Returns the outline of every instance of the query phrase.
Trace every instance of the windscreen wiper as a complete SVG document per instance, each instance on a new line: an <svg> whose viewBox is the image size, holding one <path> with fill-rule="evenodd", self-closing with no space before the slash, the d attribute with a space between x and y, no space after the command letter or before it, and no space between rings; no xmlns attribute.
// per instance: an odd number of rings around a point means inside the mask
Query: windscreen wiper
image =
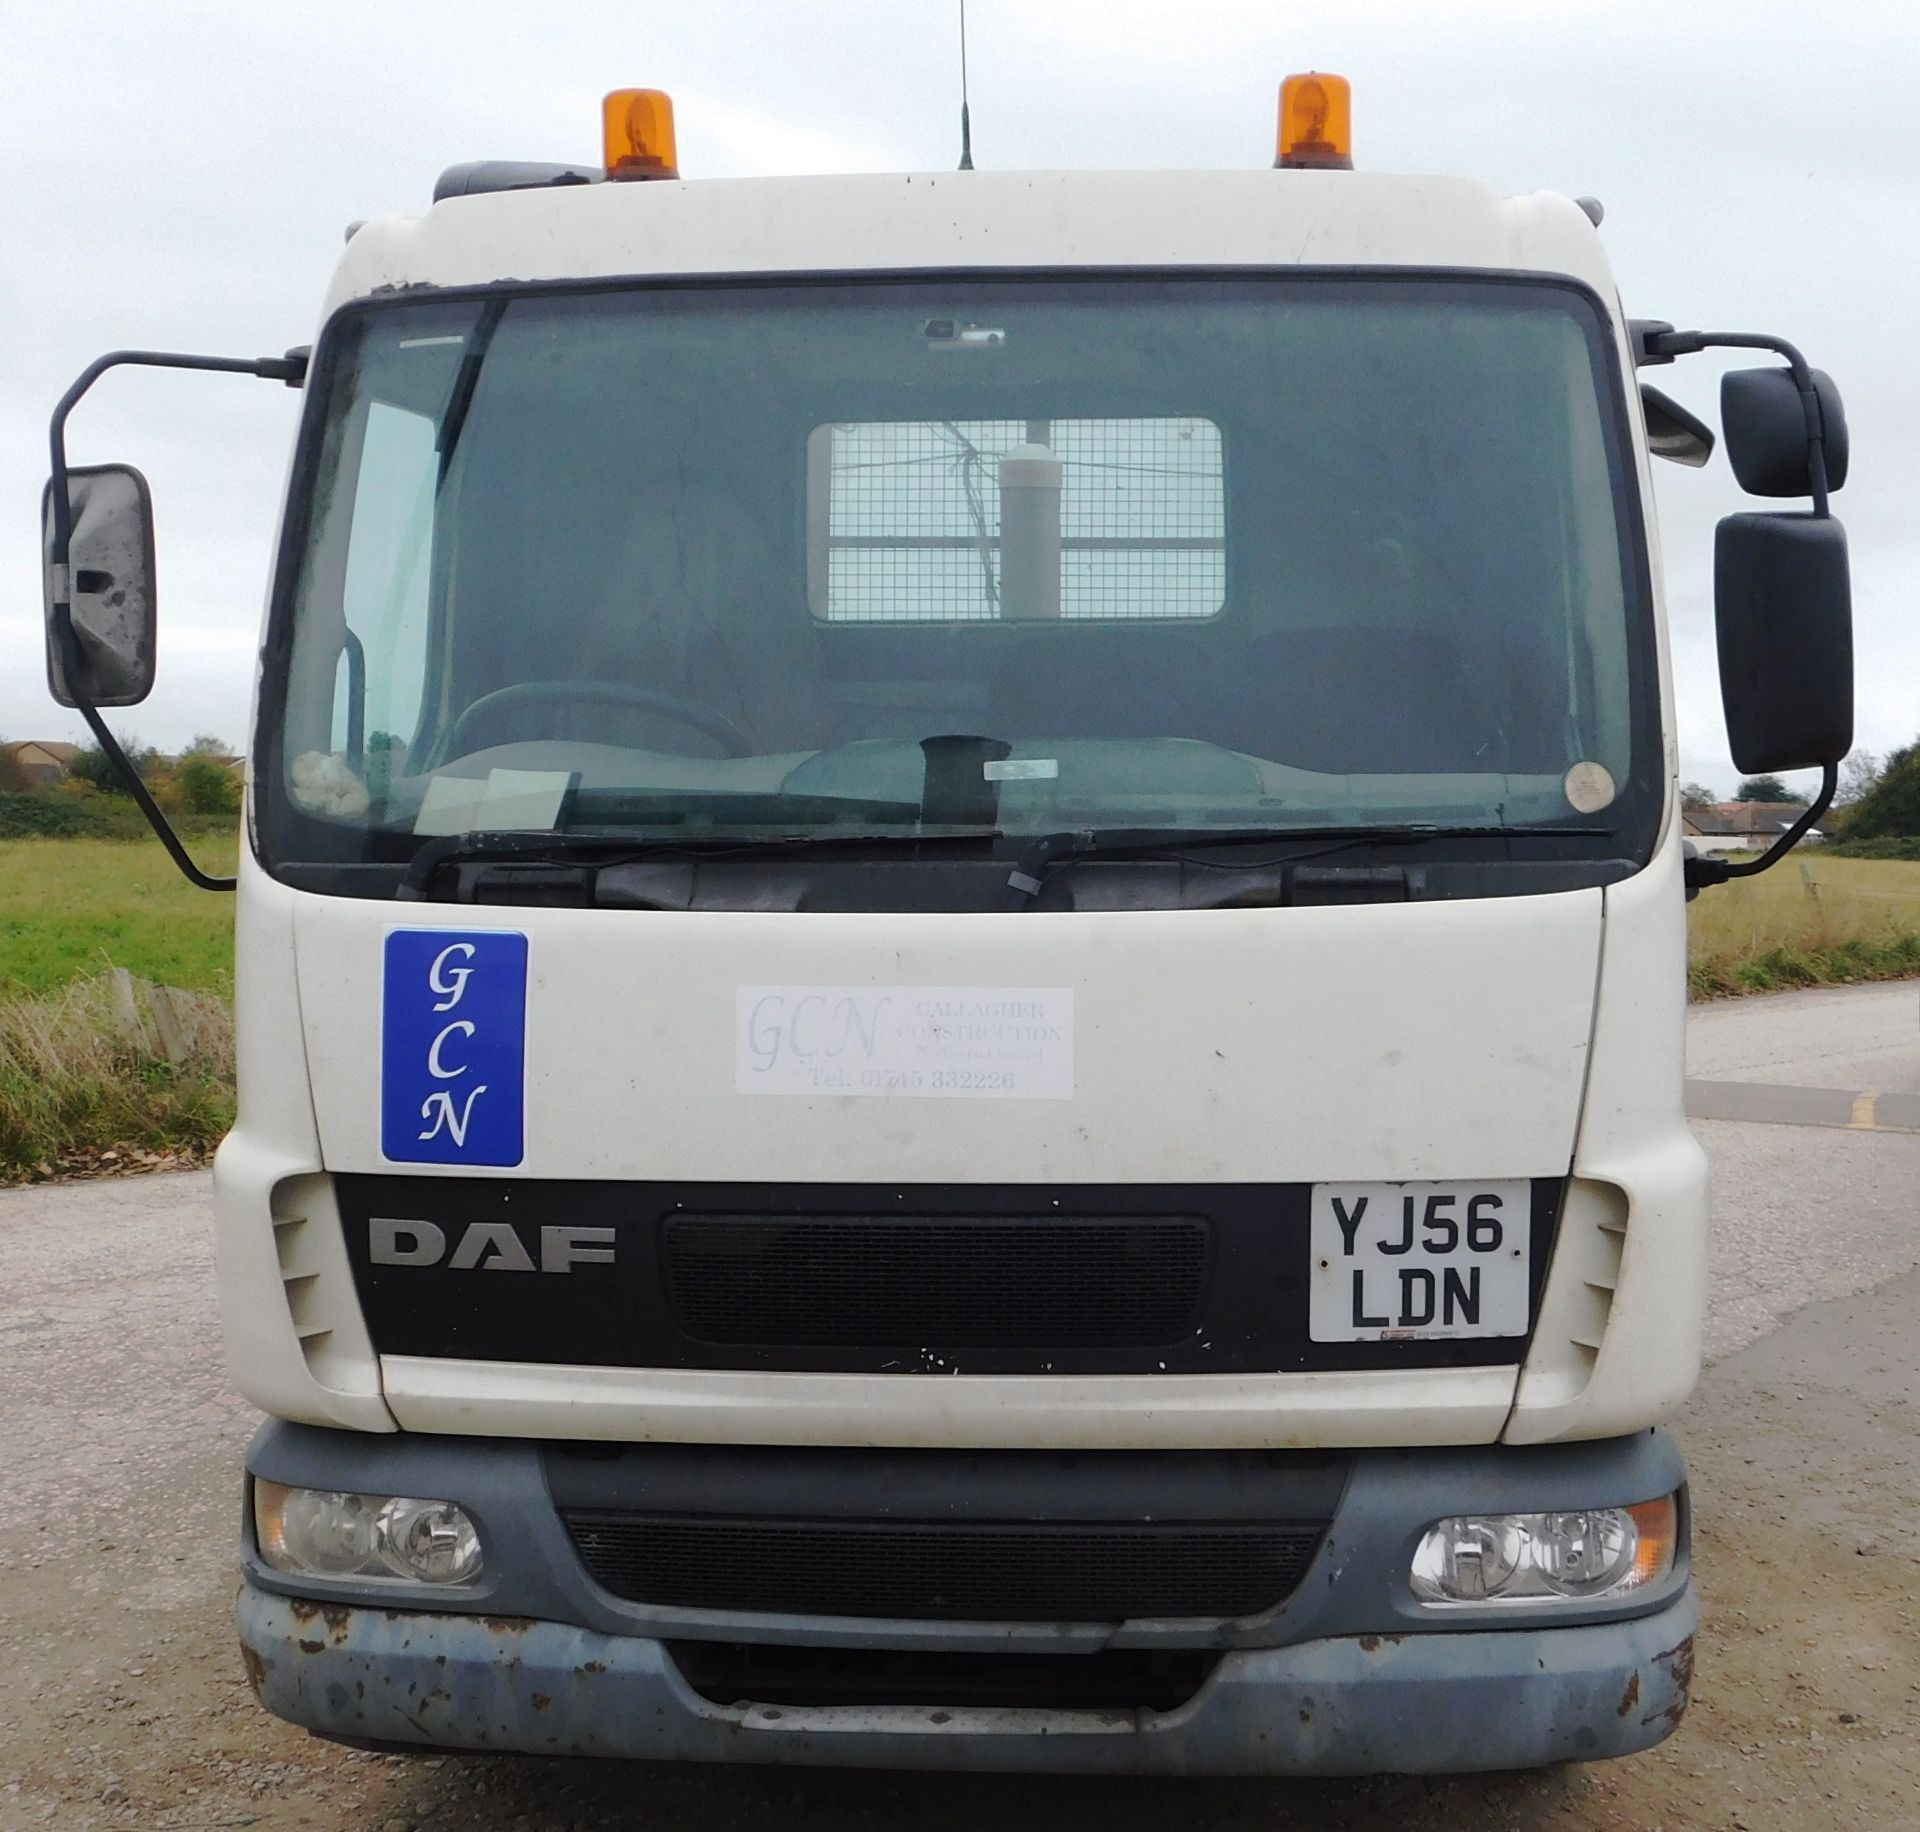
<svg viewBox="0 0 1920 1832"><path fill-rule="evenodd" d="M466 423L490 345L506 309L506 299L494 299L483 308L472 330L453 380L439 426L437 440L439 482L445 482Z"/></svg>
<svg viewBox="0 0 1920 1832"><path fill-rule="evenodd" d="M475 832L431 838L414 855L395 894L400 901L433 901L446 868L499 866L531 872L543 867L576 874L575 883L584 890L602 869L678 857L709 862L752 860L764 862L903 853L952 857L955 849L987 856L1007 837L993 828L935 832L905 824L893 829L730 835L708 828L692 833L631 835L573 830ZM1394 824L1368 827L1116 828L1049 832L1026 843L1011 866L1001 900L1002 909L1029 908L1056 867L1088 858L1172 861L1203 869L1252 872L1289 867L1365 846L1412 846L1445 840L1604 836L1612 830L1599 826ZM1272 857L1218 859L1199 856L1211 848L1280 845L1287 849ZM862 812L878 818L894 810L878 803ZM899 815L911 816L912 804L900 804Z"/></svg>
<svg viewBox="0 0 1920 1832"><path fill-rule="evenodd" d="M728 835L707 830L695 833L626 836L615 833L556 830L478 831L432 838L421 846L408 864L395 898L404 901L435 901L434 885L445 867L462 865L551 866L585 871L682 855L704 859L808 857L841 851L892 850L978 842L983 849L1000 837L997 832L934 834L904 829L895 831L823 831L796 834ZM900 804L904 819L918 812L913 804Z"/></svg>
<svg viewBox="0 0 1920 1832"><path fill-rule="evenodd" d="M1203 868L1250 871L1294 865L1365 846L1414 845L1446 840L1607 835L1611 828L1561 825L1452 825L1400 823L1369 826L1305 827L1083 829L1047 833L1036 837L1023 851L1010 871L1001 907L1015 910L1031 906L1057 867L1085 857L1173 860ZM1197 848L1285 843L1291 849L1274 858L1218 860L1192 856Z"/></svg>

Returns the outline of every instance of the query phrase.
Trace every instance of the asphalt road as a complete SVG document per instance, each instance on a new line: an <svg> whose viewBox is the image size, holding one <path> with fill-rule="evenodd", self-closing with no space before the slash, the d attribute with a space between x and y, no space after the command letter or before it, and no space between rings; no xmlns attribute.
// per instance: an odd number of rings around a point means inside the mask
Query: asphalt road
<svg viewBox="0 0 1920 1832"><path fill-rule="evenodd" d="M189 1173L0 1192L0 1243L8 1273L0 1310L0 1424L8 1478L0 1520L0 1750L0 1823L158 1827L616 1824L627 1782L576 1778L544 1793L510 1763L405 1765L315 1744L258 1713L240 1679L229 1621L238 1467L254 1418L225 1385L212 1292L208 1177ZM1907 1480L1920 1379L1900 1357L1912 1279L1890 1284L1920 1265L1920 1133L1857 1126L1718 1120L1699 1125L1716 1165L1709 1358L1749 1352L1795 1310L1826 1303L1803 1327L1819 1367L1806 1380L1845 1396L1870 1322L1890 1347L1888 1479ZM1690 1072L1704 1083L1867 1092L1920 1091L1920 992L1912 984L1744 1001L1697 1010L1691 1023ZM1395 1784L1390 1798L1359 1784L1195 1821L1169 1793L1165 1822L1126 1815L1126 1824L1370 1825L1377 1805L1400 1825L1649 1823L1614 1779L1665 1757L1596 1772L1595 1781L1499 1781L1476 1805L1451 1784ZM844 1778L703 1776L673 1783L678 1808L650 1824L946 1824L940 1783L889 1781L835 1794ZM1749 1386L1728 1376L1714 1437L1734 1495L1774 1424L1753 1413L1754 1454L1740 1455ZM970 1789L969 1823L1006 1815L1011 1829L1075 1814L1058 1788L1044 1813L1014 1812L1024 1794ZM1848 1454L1863 1516L1891 1508L1876 1436ZM1808 1482L1837 1481L1786 1418L1780 1455L1814 1460ZM1884 1286L1874 1318L1849 1326L1832 1302ZM1831 1808L1829 1824L1892 1825L1920 1820L1920 1794L1909 1817ZM1665 1824L1771 1825L1763 1798L1746 1819L1666 1817ZM1768 1566L1779 1550L1728 1552Z"/></svg>
<svg viewBox="0 0 1920 1832"><path fill-rule="evenodd" d="M1864 1291L1920 1264L1920 1133L1878 1128L1695 1119L1695 1129L1713 1158L1714 1179L1707 1356L1716 1360L1755 1340L1803 1304ZM1920 986L1901 982L1721 1002L1693 1008L1688 1026L1689 1080L1754 1088L1754 1106L1788 1088L1839 1093L1849 1120L1862 1094L1920 1092Z"/></svg>
<svg viewBox="0 0 1920 1832"><path fill-rule="evenodd" d="M1795 1084L1826 1089L1878 1090L1920 1094L1920 987L1911 981L1712 1002L1692 1008L1688 1030L1688 1069L1690 1076L1768 1084Z"/></svg>

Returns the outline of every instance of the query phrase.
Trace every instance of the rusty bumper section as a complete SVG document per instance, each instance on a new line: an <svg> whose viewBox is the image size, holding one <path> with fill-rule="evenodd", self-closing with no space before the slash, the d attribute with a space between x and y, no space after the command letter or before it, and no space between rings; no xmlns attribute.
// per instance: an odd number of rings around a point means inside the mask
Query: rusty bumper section
<svg viewBox="0 0 1920 1832"><path fill-rule="evenodd" d="M1669 1736L1686 1708L1697 1607L1691 1589L1661 1613L1625 1622L1569 1628L1343 1637L1227 1654L1197 1696L1173 1712L714 1704L689 1687L662 1642L534 1620L311 1604L246 1585L237 1606L243 1655L256 1695L276 1715L322 1734L452 1749L685 1760L1014 1771L1308 1775L1486 1770L1633 1754Z"/></svg>

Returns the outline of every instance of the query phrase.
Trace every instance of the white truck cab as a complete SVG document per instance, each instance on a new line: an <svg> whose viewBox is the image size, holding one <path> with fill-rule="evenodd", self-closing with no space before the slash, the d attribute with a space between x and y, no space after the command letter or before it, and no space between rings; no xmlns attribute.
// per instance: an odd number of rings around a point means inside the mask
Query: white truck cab
<svg viewBox="0 0 1920 1832"><path fill-rule="evenodd" d="M1704 462L1714 435L1635 374L1711 343L1757 343L1785 360L1729 379L1724 430L1743 485L1814 509L1728 519L1718 559L1723 682L1742 768L1833 767L1851 737L1844 542L1825 502L1846 468L1838 395L1784 343L1626 320L1588 204L1346 169L1344 85L1290 80L1276 170L679 180L664 96L609 97L606 168L459 167L424 217L358 225L327 295L311 356L218 364L305 386L261 656L237 907L240 1116L217 1162L220 1291L233 1379L268 1416L247 1457L239 1631L261 1703L327 1737L383 1745L752 1761L1288 1774L1519 1766L1645 1749L1685 1710L1696 1617L1684 1466L1662 1424L1696 1379L1705 1288L1706 1166L1681 1112L1686 896L1738 867L1684 856L1649 456ZM64 467L63 416L108 357L61 403L47 525L54 690L95 724L152 678L151 520L136 472Z"/></svg>

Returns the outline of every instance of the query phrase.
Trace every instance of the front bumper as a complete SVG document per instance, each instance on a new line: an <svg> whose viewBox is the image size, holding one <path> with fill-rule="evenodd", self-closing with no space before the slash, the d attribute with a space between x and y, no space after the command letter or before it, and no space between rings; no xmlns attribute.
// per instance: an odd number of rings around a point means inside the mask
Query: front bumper
<svg viewBox="0 0 1920 1832"><path fill-rule="evenodd" d="M1586 1627L1348 1637L1228 1652L1194 1698L1172 1712L889 1706L718 1705L690 1687L663 1641L532 1620L314 1604L246 1585L237 1610L246 1666L258 1699L277 1715L332 1737L484 1751L726 1762L1087 1773L1319 1775L1496 1770L1631 1754L1657 1744L1676 1727L1687 1705L1697 1607L1691 1587L1659 1614Z"/></svg>
<svg viewBox="0 0 1920 1832"><path fill-rule="evenodd" d="M1455 1615L1426 1609L1410 1592L1407 1563L1425 1525L1455 1511L1609 1506L1684 1489L1684 1465L1664 1432L1569 1446L1162 1457L542 1444L527 1440L355 1434L268 1423L248 1454L251 1475L306 1487L447 1496L479 1522L488 1565L466 1592L293 1577L266 1566L247 1523L239 1620L248 1671L263 1705L325 1736L433 1747L680 1759L1018 1770L1304 1774L1491 1769L1629 1754L1663 1739L1685 1711L1695 1616L1685 1532L1671 1577L1621 1604ZM881 1590L866 1528L882 1523L1046 1522L1080 1529L1146 1519L1161 1524L1320 1520L1318 1545L1280 1602L1251 1616L1048 1620L1018 1562L993 1580L1009 1621L873 1614L878 1596L939 1593ZM715 1523L701 1556L760 1558L721 1550L729 1522L805 1523L817 1536L801 1565L724 1606L672 1600L671 1563L646 1566L662 1593L643 1602L602 1587L563 1523L563 1509L581 1506ZM823 1571L841 1573L846 1614L803 1613ZM1135 1576L1119 1594L1145 1601Z"/></svg>

